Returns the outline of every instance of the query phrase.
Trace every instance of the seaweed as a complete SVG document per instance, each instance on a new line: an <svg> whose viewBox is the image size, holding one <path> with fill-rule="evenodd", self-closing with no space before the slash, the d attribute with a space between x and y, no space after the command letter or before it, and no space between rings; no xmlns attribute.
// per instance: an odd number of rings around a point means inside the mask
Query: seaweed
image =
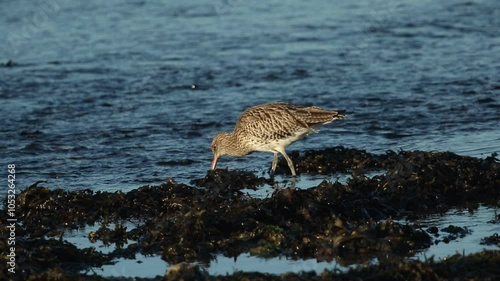
<svg viewBox="0 0 500 281"><path fill-rule="evenodd" d="M16 230L18 236L17 257L25 270L14 276L19 280L50 280L70 278L77 280L105 280L98 276L81 275L82 271L111 262L118 257L134 258L137 253L158 255L171 264L181 264L159 279L180 280L185 272L197 280L277 280L281 278L301 280L358 279L384 280L433 279L476 275L486 279L498 275L498 269L491 267L486 258L499 261L499 251L486 251L475 255L455 257L436 263L432 261L421 262L409 261L405 259L439 241L447 242L470 234L468 229L450 225L440 230L447 235L433 242L431 236L439 237L439 229L433 226L424 231L418 223L418 217L443 212L456 207L474 209L480 204L498 206L500 202L500 165L495 155L482 159L457 155L449 152L391 151L379 155L360 150L336 147L317 151L307 151L302 157L297 153L290 154L300 173L325 173L352 172L352 177L344 184L326 181L308 189L278 188L268 198L253 198L243 191L274 182L249 172L225 170L209 171L204 178L191 180L192 185L180 184L171 179L157 186L144 186L128 192L97 192L89 189L72 191L49 188L38 182L23 190L17 199L18 224ZM210 262L218 253L233 258L246 252L261 257L283 256L295 259L335 260L342 265L358 264L378 258L379 265L357 268L346 273L328 271L318 275L314 273L290 273L279 276L254 273L236 273L230 276L210 276L189 262ZM79 249L63 240L66 232L97 224L99 228L88 233L89 240L117 247L111 253L103 254L93 248ZM483 238L482 244L498 244L498 235ZM370 178L364 174L374 169L383 169L385 173ZM1 274L7 277L6 258L2 257ZM472 273L463 273L457 265L467 267ZM0 233L7 236L8 228L1 227ZM6 221L6 212L1 212L0 219ZM279 166L286 171L287 166L281 161ZM481 265L487 270L478 270Z"/></svg>

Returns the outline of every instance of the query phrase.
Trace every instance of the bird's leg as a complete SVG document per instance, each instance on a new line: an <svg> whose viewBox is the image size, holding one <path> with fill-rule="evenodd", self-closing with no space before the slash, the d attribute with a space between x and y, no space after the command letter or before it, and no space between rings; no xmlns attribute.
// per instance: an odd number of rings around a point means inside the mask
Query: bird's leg
<svg viewBox="0 0 500 281"><path fill-rule="evenodd" d="M293 163L292 161L286 153L284 149L282 149L278 151L283 155L286 160L291 171L293 177L296 177L296 175Z"/></svg>
<svg viewBox="0 0 500 281"><path fill-rule="evenodd" d="M278 156L277 152L272 152L274 153L274 157L272 162L271 171L271 176L273 176L277 166L278 160Z"/></svg>

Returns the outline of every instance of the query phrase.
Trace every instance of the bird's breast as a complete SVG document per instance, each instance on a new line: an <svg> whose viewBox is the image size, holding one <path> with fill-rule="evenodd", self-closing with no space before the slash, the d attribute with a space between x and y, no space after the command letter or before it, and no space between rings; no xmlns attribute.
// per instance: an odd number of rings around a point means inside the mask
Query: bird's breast
<svg viewBox="0 0 500 281"><path fill-rule="evenodd" d="M249 136L245 141L245 146L251 151L269 151L274 152L278 148L285 148L292 143L301 139L305 136L314 131L307 128L302 128L302 129L287 133L280 133L270 134L263 136L259 137L253 136Z"/></svg>

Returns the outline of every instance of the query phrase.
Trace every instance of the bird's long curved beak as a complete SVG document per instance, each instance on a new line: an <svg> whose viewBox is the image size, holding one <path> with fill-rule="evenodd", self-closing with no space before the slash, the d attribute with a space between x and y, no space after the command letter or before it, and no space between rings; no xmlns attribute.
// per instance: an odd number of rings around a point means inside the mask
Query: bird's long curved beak
<svg viewBox="0 0 500 281"><path fill-rule="evenodd" d="M216 167L218 159L218 157L214 155L213 160L211 166L211 170L214 170Z"/></svg>

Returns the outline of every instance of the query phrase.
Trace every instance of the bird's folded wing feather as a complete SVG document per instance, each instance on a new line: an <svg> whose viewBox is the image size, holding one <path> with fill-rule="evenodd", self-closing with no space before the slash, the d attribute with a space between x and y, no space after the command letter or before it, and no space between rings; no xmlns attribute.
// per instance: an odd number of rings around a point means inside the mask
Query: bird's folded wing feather
<svg viewBox="0 0 500 281"><path fill-rule="evenodd" d="M306 122L295 117L291 111L291 105L284 103L273 103L257 107L254 107L247 110L239 117L235 129L235 133L243 134L262 139L279 139L288 137L294 135L299 130L307 129L309 127Z"/></svg>

